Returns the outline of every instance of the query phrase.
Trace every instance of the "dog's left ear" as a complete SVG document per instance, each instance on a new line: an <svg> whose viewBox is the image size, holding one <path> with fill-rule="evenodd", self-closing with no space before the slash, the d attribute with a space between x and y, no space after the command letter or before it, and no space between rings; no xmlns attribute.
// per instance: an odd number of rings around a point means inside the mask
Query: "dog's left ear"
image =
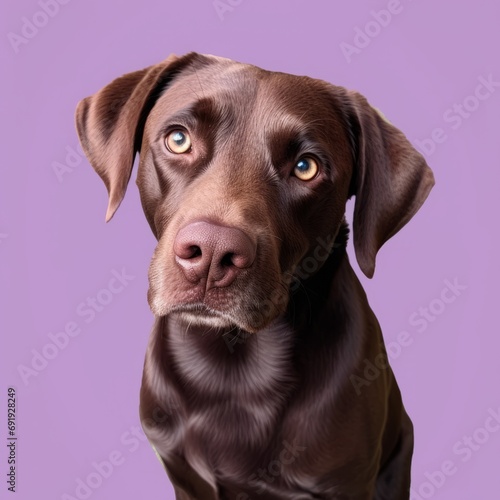
<svg viewBox="0 0 500 500"><path fill-rule="evenodd" d="M349 92L351 134L356 157L350 195L355 195L353 226L354 246L357 259L361 269L368 278L373 277L377 252L383 244L403 227L417 212L427 197L434 184L434 177L424 158L410 143L403 133L387 121L379 112L372 108L364 97L355 92Z"/></svg>

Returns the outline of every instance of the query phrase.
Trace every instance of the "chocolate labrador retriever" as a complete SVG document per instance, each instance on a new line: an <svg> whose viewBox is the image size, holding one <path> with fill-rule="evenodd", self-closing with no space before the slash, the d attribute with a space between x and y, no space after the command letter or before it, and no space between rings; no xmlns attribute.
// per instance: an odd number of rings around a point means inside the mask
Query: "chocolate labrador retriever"
<svg viewBox="0 0 500 500"><path fill-rule="evenodd" d="M141 420L146 434L166 468L178 500L314 499L395 500L408 499L414 433L393 374L388 364L381 330L346 254L348 231L344 217L346 200L355 195L353 229L355 254L363 273L372 278L377 250L409 221L423 203L434 183L432 171L402 133L379 115L360 94L312 78L267 71L219 57L191 53L182 57L172 55L157 65L122 76L78 104L76 119L78 133L87 158L109 189L107 220L111 219L125 194L137 150L141 153L137 180L144 212L158 243L150 265L148 301L156 319L147 350L141 393ZM367 377L367 367L377 368Z"/></svg>

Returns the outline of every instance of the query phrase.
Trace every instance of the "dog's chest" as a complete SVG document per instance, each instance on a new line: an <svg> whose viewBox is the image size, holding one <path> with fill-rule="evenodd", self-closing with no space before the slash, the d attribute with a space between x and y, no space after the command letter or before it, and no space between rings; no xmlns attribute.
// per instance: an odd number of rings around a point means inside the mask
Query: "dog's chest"
<svg viewBox="0 0 500 500"><path fill-rule="evenodd" d="M281 410L294 386L295 379L291 357L293 340L285 328L276 328L257 337L249 337L231 345L219 338L212 343L173 335L169 340L172 358L181 386L180 391L186 410L187 421L185 423L186 430L203 434L209 439L244 441L246 435L263 438ZM217 429L225 436L215 436Z"/></svg>
<svg viewBox="0 0 500 500"><path fill-rule="evenodd" d="M317 475L325 477L323 487L336 488L337 481L329 476L333 464L324 459L324 467L318 468L315 450L326 456L332 452L325 444L332 441L328 426L317 422L318 415L333 415L329 408L318 402L329 398L310 399L311 385L320 390L320 379L304 373L299 375L297 368L297 347L293 343L295 338L284 329L277 329L232 345L232 349L225 343L211 344L206 340L173 335L167 337L168 364L172 367L171 378L164 381L180 398L169 424L160 435L148 436L163 457L168 470L175 470L176 457L182 457L195 475L213 487L226 492L251 492L250 498L270 493L277 487L280 491L296 492L296 499L305 491L314 492ZM331 370L319 355L318 364L312 371L327 377ZM330 391L328 383L321 391ZM222 344L225 351L218 350Z"/></svg>
<svg viewBox="0 0 500 500"><path fill-rule="evenodd" d="M279 440L276 431L290 397L297 385L292 359L293 338L285 328L274 327L271 331L259 333L258 337L250 337L231 344L220 340L217 345L208 345L200 340L173 335L168 340L172 362L179 378L178 382L184 410L183 417L179 419L177 433L184 437L179 444L188 456L202 453L210 463L218 468L252 467L250 456L256 456L256 450L268 448L275 438Z"/></svg>

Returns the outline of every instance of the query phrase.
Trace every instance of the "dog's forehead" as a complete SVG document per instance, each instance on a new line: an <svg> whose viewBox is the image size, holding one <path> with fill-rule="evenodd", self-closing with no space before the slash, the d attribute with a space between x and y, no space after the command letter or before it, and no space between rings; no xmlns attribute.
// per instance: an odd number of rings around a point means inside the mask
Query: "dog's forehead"
<svg viewBox="0 0 500 500"><path fill-rule="evenodd" d="M202 101L209 101L228 110L234 110L240 119L253 117L260 121L273 121L286 119L291 122L307 119L311 122L316 122L318 118L329 119L333 117L326 100L330 98L331 89L326 82L308 77L284 73L268 71L252 65L235 62L227 59L214 58L212 62L200 68L192 68L177 75L172 83L163 92L152 110L149 121L161 123L165 117L174 115L180 111L192 109Z"/></svg>
<svg viewBox="0 0 500 500"><path fill-rule="evenodd" d="M254 67L240 63L233 63L229 60L215 61L200 67L189 67L174 76L163 90L154 107L153 111L161 110L166 112L174 113L191 105L201 99L216 98L224 95L234 97L243 94L250 94L255 88L258 78Z"/></svg>

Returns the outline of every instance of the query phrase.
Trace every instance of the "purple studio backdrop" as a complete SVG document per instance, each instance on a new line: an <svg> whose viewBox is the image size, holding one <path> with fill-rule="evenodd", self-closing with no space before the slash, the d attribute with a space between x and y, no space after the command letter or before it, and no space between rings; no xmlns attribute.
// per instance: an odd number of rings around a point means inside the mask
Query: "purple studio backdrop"
<svg viewBox="0 0 500 500"><path fill-rule="evenodd" d="M351 261L361 279L384 332L390 359L415 428L416 443L413 464L413 499L496 500L500 489L500 376L498 322L499 307L498 208L500 133L500 5L496 0L432 1L427 0L319 1L211 0L181 3L172 1L27 0L2 3L0 21L2 72L2 180L0 184L1 354L1 498L40 500L174 498L170 482L139 427L138 405L143 359L153 318L146 301L148 263L156 243L143 216L133 175L126 198L112 222L104 224L107 198L104 186L81 153L74 126L75 104L121 74L159 62L171 53L201 52L224 56L273 70L307 75L360 91L424 153L436 177L436 186L417 216L380 250L374 280L365 280L358 268L349 242ZM9 435L8 406L10 387L15 391L16 411L15 430ZM8 492L11 457L15 458L15 493Z"/></svg>

